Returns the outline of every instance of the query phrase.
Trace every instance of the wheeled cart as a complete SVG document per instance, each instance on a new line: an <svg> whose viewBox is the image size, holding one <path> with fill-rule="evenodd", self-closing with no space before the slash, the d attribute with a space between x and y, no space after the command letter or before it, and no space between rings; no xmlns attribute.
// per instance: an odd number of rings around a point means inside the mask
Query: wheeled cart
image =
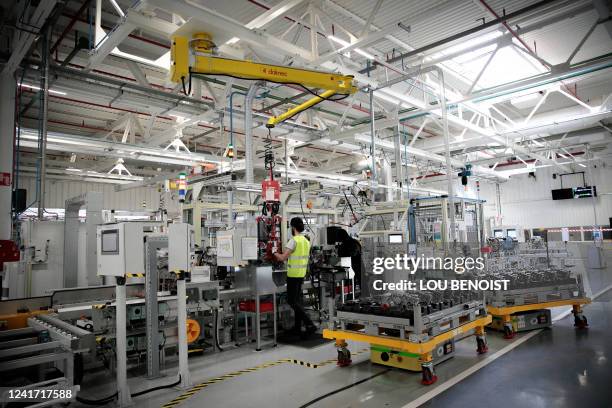
<svg viewBox="0 0 612 408"><path fill-rule="evenodd" d="M428 385L435 383L437 379L434 369L434 364L441 362L449 358L454 351L455 341L466 336L473 330L476 337L477 353L482 354L488 351L484 327L491 323L492 318L489 314L475 319L431 337L424 341L420 342L411 341L410 336L402 338L385 335L368 334L364 332L345 329L341 330L327 329L323 331L323 337L329 339L335 339L338 352L338 366L346 366L351 364L351 356L346 340L369 343L371 352L371 362L413 371L421 371L422 375L421 384Z"/></svg>
<svg viewBox="0 0 612 408"><path fill-rule="evenodd" d="M548 327L552 324L550 308L571 305L574 318L574 325L576 328L583 329L588 327L588 322L582 311L582 305L592 302L589 298L579 298L567 299L538 303L499 307L488 305L486 310L492 315L493 319L491 323L492 328L504 332L504 338L509 339L514 338L517 332L531 330L544 327Z"/></svg>

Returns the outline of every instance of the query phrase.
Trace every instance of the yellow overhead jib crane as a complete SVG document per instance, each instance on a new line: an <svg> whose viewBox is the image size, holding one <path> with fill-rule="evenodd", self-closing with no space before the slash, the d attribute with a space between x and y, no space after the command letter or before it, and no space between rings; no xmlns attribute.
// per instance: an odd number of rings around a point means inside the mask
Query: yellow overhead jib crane
<svg viewBox="0 0 612 408"><path fill-rule="evenodd" d="M218 57L213 55L214 44L210 35L202 32L194 34L192 40L185 36L178 35L172 36L171 59L171 80L176 83L183 83L183 88L192 75L224 75L242 79L261 80L284 84L293 84L301 86L314 95L311 99L277 116L273 116L268 120L267 127L272 128L276 125L334 95L350 95L357 91L351 76L325 72L239 60ZM308 88L325 90L319 95Z"/></svg>

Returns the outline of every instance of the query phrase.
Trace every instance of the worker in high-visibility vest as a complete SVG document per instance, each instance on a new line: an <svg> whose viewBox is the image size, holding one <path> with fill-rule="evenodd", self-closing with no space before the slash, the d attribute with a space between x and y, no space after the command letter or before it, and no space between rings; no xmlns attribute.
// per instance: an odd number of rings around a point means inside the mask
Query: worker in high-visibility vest
<svg viewBox="0 0 612 408"><path fill-rule="evenodd" d="M310 251L310 242L302 233L304 230L304 224L302 219L298 217L293 217L290 222L292 237L287 244L284 252L275 254L276 260L280 262L287 261L287 295L288 303L293 309L295 316L295 324L289 333L303 337L307 337L316 332L316 327L304 310L303 305L303 295L302 286L307 270ZM305 326L305 332L300 331L303 322Z"/></svg>

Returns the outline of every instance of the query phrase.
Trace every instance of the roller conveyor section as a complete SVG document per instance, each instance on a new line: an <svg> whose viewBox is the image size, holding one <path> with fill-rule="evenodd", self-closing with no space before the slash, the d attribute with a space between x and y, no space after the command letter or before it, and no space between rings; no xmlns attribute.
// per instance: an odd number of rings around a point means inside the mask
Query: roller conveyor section
<svg viewBox="0 0 612 408"><path fill-rule="evenodd" d="M95 334L66 322L52 315L39 315L28 319L28 325L38 330L44 330L48 331L50 337L55 341L59 341L67 348L75 352L83 352L95 350Z"/></svg>

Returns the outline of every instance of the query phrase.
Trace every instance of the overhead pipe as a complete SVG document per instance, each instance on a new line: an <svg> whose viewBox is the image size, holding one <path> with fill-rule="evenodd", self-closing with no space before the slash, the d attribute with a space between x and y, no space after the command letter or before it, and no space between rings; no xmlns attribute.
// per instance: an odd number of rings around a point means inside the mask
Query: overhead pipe
<svg viewBox="0 0 612 408"><path fill-rule="evenodd" d="M499 131L496 135L512 141L520 138L522 141L537 140L556 134L562 134L577 131L594 126L598 126L599 121L612 117L612 110L595 111L590 113L582 113L585 109L581 107L559 110L552 114L546 113L538 116L531 121L534 123L527 126L509 130ZM474 147L478 147L478 149L470 149L471 152L479 150L488 150L490 146L483 146L480 138L471 138L451 143L453 150L462 150ZM426 140L418 144L418 147L435 153L439 152L444 148L443 144L432 141Z"/></svg>
<svg viewBox="0 0 612 408"><path fill-rule="evenodd" d="M38 205L38 216L39 220L42 220L44 216L45 204L45 190L46 168L47 125L48 113L49 85L49 45L51 38L52 25L48 25L42 42L41 53L43 59L42 72L42 80L41 95L42 103L40 116L41 124L41 132L40 137L41 141L40 158L40 168L39 189L40 193Z"/></svg>
<svg viewBox="0 0 612 408"><path fill-rule="evenodd" d="M66 36L72 29L79 18L89 5L92 0L85 0L81 6L77 11L71 18L69 23L66 26L50 50L50 54L53 54L57 49L63 40Z"/></svg>
<svg viewBox="0 0 612 408"><path fill-rule="evenodd" d="M246 182L251 185L254 181L254 167L253 134L253 112L252 107L253 101L258 90L266 83L262 81L257 81L250 86L245 99L245 152Z"/></svg>
<svg viewBox="0 0 612 408"><path fill-rule="evenodd" d="M369 93L370 115L370 122L371 144L371 177L373 188L376 178L376 161L375 157L376 151L375 125L375 118L373 102L374 100L374 90L370 89Z"/></svg>
<svg viewBox="0 0 612 408"><path fill-rule="evenodd" d="M403 191L402 161L401 142L401 135L399 121L394 130L394 142L395 164L395 175L399 189L399 199L403 199L404 192Z"/></svg>
<svg viewBox="0 0 612 408"><path fill-rule="evenodd" d="M609 53L595 58L572 65L567 71L556 74L540 74L533 76L479 91L460 100L454 101L447 108L453 108L464 102L471 102L476 103L484 101L489 101L508 96L521 92L532 90L536 92L538 88L553 84L557 82L569 80L600 71L612 68L612 60ZM433 111L438 109L437 105L426 109L422 109L412 114L400 118L400 121L407 120L429 115ZM495 103L502 102L504 99L493 102ZM384 85L393 83L394 79Z"/></svg>
<svg viewBox="0 0 612 408"><path fill-rule="evenodd" d="M446 97L445 80L443 70L437 66L433 69L437 72L440 83L440 97L442 114L443 132L445 143L445 151L446 169L448 185L448 194L450 218L450 242L454 243L456 239L456 225L454 200L455 196L454 185L452 179L452 172L453 172L450 153L450 140L448 124L448 114L446 106Z"/></svg>

